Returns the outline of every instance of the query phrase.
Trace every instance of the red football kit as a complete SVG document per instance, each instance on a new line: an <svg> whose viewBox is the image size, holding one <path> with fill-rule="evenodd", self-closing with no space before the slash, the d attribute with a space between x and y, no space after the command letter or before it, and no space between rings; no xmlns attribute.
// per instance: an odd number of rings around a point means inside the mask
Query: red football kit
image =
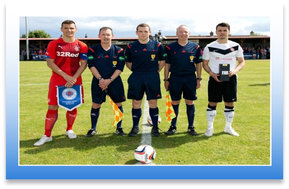
<svg viewBox="0 0 289 189"><path fill-rule="evenodd" d="M74 42L68 43L61 38L55 40L50 42L47 47L46 58L53 59L55 64L64 72L72 77L74 75L80 66L79 62L82 60L87 60L87 51L88 49L86 44L76 39ZM64 86L67 81L61 76L52 71L52 75L50 80L48 96L48 105L58 105L57 100L57 86ZM54 125L58 118L58 110L52 110L48 109L46 116L45 123L45 133L46 137L50 137ZM66 113L67 125L66 131L72 130L73 125L77 114L77 107L75 109ZM80 75L76 81L75 85L82 85L82 79ZM84 102L83 86L82 88L82 102Z"/></svg>
<svg viewBox="0 0 289 189"><path fill-rule="evenodd" d="M76 72L80 66L79 62L82 60L87 60L87 45L84 43L76 39L74 42L68 43L66 42L61 38L55 40L50 42L48 45L46 53L46 58L53 59L54 59L54 62L62 71L71 76L73 76ZM52 75L50 80L48 98L48 104L51 105L57 105L57 91L56 86L63 86L65 85L67 81L61 76L52 71ZM80 85L82 84L82 80L81 76L79 76L76 81L75 85ZM83 101L84 103L84 97L83 90L82 88L82 93Z"/></svg>

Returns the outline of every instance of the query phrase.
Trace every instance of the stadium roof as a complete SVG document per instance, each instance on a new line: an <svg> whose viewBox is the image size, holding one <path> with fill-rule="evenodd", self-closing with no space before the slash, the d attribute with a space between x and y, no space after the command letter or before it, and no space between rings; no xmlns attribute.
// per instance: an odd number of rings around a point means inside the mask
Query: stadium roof
<svg viewBox="0 0 289 189"><path fill-rule="evenodd" d="M252 35L254 36L248 35L235 35L233 36L229 36L229 39L270 39L270 36L264 35ZM190 36L189 39L193 40L206 39L217 39L217 36ZM136 40L139 38L135 37L116 37L112 39L115 40ZM58 38L29 38L29 40L41 40L45 41L45 40L49 41L57 39ZM88 38L78 38L76 39L83 40L90 40L94 41L97 40L101 40L98 38L90 38L86 37ZM166 40L175 40L178 38L175 36L166 36ZM20 38L20 40L26 40L26 38Z"/></svg>

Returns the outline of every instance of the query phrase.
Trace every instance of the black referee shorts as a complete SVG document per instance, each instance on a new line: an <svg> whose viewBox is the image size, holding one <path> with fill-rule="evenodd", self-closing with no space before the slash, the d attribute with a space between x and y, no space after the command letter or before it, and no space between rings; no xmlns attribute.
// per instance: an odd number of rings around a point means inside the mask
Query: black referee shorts
<svg viewBox="0 0 289 189"><path fill-rule="evenodd" d="M146 92L147 100L151 100L158 99L162 98L161 94L160 83L160 78L159 73L155 71L156 72L133 72L129 77L127 81L128 81L128 91L127 98L129 99L138 100L143 100L143 96Z"/></svg>
<svg viewBox="0 0 289 189"><path fill-rule="evenodd" d="M116 103L122 102L126 101L126 100L123 83L121 77L119 76L111 83L110 83L107 89L108 94L112 100ZM91 85L91 92L92 102L96 103L101 104L106 101L106 93L102 91L102 89L98 86L99 82L94 76Z"/></svg>
<svg viewBox="0 0 289 189"><path fill-rule="evenodd" d="M169 89L171 97L172 100L175 101L181 100L182 96L181 96L183 93L183 98L189 100L197 100L196 89L197 83L195 74L189 74L179 75L172 73L170 76L169 85Z"/></svg>

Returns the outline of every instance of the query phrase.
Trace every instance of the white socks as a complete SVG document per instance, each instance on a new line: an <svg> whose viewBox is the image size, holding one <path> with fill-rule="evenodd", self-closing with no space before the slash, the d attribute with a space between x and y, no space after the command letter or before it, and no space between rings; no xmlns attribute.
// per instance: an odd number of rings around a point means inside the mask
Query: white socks
<svg viewBox="0 0 289 189"><path fill-rule="evenodd" d="M231 107L225 106L224 115L225 115L226 123L226 127L231 128L232 122L233 122L234 114L234 107Z"/></svg>
<svg viewBox="0 0 289 189"><path fill-rule="evenodd" d="M233 121L234 115L234 107L231 107L225 106L224 113L226 121L226 127L232 128L231 127ZM214 118L215 118L217 112L216 111L216 105L215 107L211 106L208 105L207 110L207 115L208 129L213 127Z"/></svg>
<svg viewBox="0 0 289 189"><path fill-rule="evenodd" d="M213 125L214 119L216 115L216 107L217 106L213 107L209 105L208 104L207 111L207 115L208 129L211 128L213 128Z"/></svg>

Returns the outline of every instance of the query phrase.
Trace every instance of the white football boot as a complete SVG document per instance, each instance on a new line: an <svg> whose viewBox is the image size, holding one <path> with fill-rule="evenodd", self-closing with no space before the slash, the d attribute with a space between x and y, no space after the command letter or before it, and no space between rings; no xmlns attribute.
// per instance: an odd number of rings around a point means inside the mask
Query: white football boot
<svg viewBox="0 0 289 189"><path fill-rule="evenodd" d="M68 138L72 139L77 138L76 134L72 131L74 130L70 130L66 131L66 136L67 134Z"/></svg>
<svg viewBox="0 0 289 189"><path fill-rule="evenodd" d="M48 137L45 135L43 135L40 140L35 143L34 146L40 146L47 142L53 141L52 140L52 136Z"/></svg>
<svg viewBox="0 0 289 189"><path fill-rule="evenodd" d="M205 136L210 137L213 135L214 131L213 127L210 127L210 129L209 127L205 133Z"/></svg>
<svg viewBox="0 0 289 189"><path fill-rule="evenodd" d="M232 127L225 127L224 132L234 136L238 136L240 135L236 132L235 131Z"/></svg>

